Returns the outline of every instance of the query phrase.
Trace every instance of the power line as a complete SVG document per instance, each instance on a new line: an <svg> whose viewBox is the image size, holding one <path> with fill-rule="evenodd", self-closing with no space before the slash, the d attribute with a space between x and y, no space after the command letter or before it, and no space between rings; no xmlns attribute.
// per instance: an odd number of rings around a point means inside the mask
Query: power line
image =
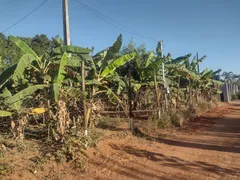
<svg viewBox="0 0 240 180"><path fill-rule="evenodd" d="M107 9L105 7L104 9L102 5L105 5L101 3L98 2L100 1L94 0L96 2L94 3L95 2L91 2L91 0L87 0L89 1L85 1L88 3L92 5L92 6L96 6L95 3L99 4L98 5L102 6L100 9L99 7L96 9L99 9L103 11L105 11L105 13L112 16L115 16L115 14L114 14ZM106 12L107 12L108 13L106 13Z"/></svg>
<svg viewBox="0 0 240 180"><path fill-rule="evenodd" d="M4 33L10 29L18 24L24 20L36 11L45 4L48 0L46 0L44 1L34 9L22 18L7 28L3 31L1 32Z"/></svg>
<svg viewBox="0 0 240 180"><path fill-rule="evenodd" d="M118 22L114 19L109 16L108 16L106 12L103 13L98 10L100 8L95 9L97 8L90 7L92 6L90 5L95 6L94 4L88 1L86 2L85 0L85 3L91 4L89 5L86 4L88 7L93 9L100 14L105 17L109 19L115 23L119 25L125 29L127 29L129 28L125 26ZM103 8L102 11L104 11Z"/></svg>
<svg viewBox="0 0 240 180"><path fill-rule="evenodd" d="M94 9L93 9L87 5L83 3L78 0L76 0L76 1L85 7L96 16L108 23L115 27L116 28L120 30L122 30L121 28L116 25L105 19L101 16L98 16L100 15L96 13ZM123 30L124 31L126 32L127 31Z"/></svg>
<svg viewBox="0 0 240 180"><path fill-rule="evenodd" d="M129 30L130 29L119 22L107 15L104 15L108 13L105 12L105 14L101 13L100 11L95 8L95 9L89 5L85 4L87 6L93 10L97 12L101 15L107 18L117 24L122 27L120 30L122 30L128 33L144 38L152 40L157 42L157 40L153 39L153 38L141 35L139 33ZM91 6L95 6L94 4L88 1L86 2L93 5ZM125 29L122 29L123 27Z"/></svg>
<svg viewBox="0 0 240 180"><path fill-rule="evenodd" d="M89 5L84 3L84 2L80 0L75 0L86 8L96 16L99 18L100 18L111 25L120 30L133 35L141 37L147 39L157 42L157 40L153 39L154 38L144 36L132 31L128 30L130 28L128 28L120 23L118 22L114 19L104 14L99 11L100 10L95 9ZM91 3L87 2L90 4L93 4Z"/></svg>

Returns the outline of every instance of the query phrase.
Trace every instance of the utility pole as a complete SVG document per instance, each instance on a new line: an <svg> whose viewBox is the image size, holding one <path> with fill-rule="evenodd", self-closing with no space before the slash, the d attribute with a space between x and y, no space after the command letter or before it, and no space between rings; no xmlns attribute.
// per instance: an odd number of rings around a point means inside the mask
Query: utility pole
<svg viewBox="0 0 240 180"><path fill-rule="evenodd" d="M63 19L63 24L64 40L64 44L69 46L71 45L70 38L70 34L69 17L68 4L68 0L62 0ZM88 125L86 114L87 109L86 105L85 96L83 99L83 115L85 127L85 129L84 133L86 137L88 134L88 129L87 131ZM81 71L82 81L82 91L84 95L85 93L85 69L84 58L80 58L82 59Z"/></svg>
<svg viewBox="0 0 240 180"><path fill-rule="evenodd" d="M69 19L68 4L68 0L62 0L63 16L63 24L64 40L64 44L66 45L70 45L70 34Z"/></svg>
<svg viewBox="0 0 240 180"><path fill-rule="evenodd" d="M163 66L165 66L163 62L162 65L162 76L164 85L164 89L165 101L165 106L167 110L168 106L168 97L167 99L168 88L166 83L165 74L165 67ZM163 58L163 40L161 40L159 41L160 45L161 53L161 58Z"/></svg>

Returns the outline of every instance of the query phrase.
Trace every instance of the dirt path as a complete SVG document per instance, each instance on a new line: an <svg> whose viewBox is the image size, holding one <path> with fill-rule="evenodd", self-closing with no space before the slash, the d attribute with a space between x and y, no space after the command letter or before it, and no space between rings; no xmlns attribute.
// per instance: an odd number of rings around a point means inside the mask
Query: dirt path
<svg viewBox="0 0 240 180"><path fill-rule="evenodd" d="M98 151L91 151L87 171L83 174L78 174L66 175L64 179L94 179L101 179L108 180L117 179L121 180L134 179L142 180L153 179L164 179L162 180L179 179L203 180L210 179L240 179L240 102L234 102L231 105L217 108L213 111L198 119L193 124L194 126L201 125L194 133L174 132L171 138L167 138L163 136L158 136L142 138L138 138L130 135L124 136L120 138L114 137L100 142L98 146Z"/></svg>

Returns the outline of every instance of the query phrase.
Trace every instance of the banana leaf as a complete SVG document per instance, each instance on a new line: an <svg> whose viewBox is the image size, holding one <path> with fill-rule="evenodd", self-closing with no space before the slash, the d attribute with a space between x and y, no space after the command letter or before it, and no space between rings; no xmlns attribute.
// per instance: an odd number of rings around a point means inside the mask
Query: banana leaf
<svg viewBox="0 0 240 180"><path fill-rule="evenodd" d="M154 52L150 52L152 53L149 53L145 66L145 68L149 66L153 61L155 57L155 56Z"/></svg>
<svg viewBox="0 0 240 180"><path fill-rule="evenodd" d="M136 93L142 86L142 84L138 83L134 83L131 85L133 85L133 89Z"/></svg>
<svg viewBox="0 0 240 180"><path fill-rule="evenodd" d="M197 60L196 57L195 55L192 61L190 66L192 71L197 72L196 67L202 62L203 62L204 59L205 61L206 57L207 56L204 56Z"/></svg>
<svg viewBox="0 0 240 180"><path fill-rule="evenodd" d="M202 58L198 59L196 65L198 65L202 62L204 62L202 61L206 59L206 55L205 54Z"/></svg>
<svg viewBox="0 0 240 180"><path fill-rule="evenodd" d="M81 67L81 63L82 65L81 60L82 59L75 57L71 58L69 58L68 57L67 62L66 66L73 67ZM61 58L58 60L56 60L52 63L55 64L60 64L61 60Z"/></svg>
<svg viewBox="0 0 240 180"><path fill-rule="evenodd" d="M12 115L12 113L7 111L1 111L0 109L0 117L7 117Z"/></svg>
<svg viewBox="0 0 240 180"><path fill-rule="evenodd" d="M188 54L184 56L179 57L171 61L171 63L175 63L178 64L182 62L184 62L190 58L191 57L191 53L189 54Z"/></svg>
<svg viewBox="0 0 240 180"><path fill-rule="evenodd" d="M120 57L111 62L110 64L106 66L106 68L102 71L101 76L106 76L112 73L116 68L120 67L126 63L132 60L136 57L137 53L135 52L133 53L127 54Z"/></svg>
<svg viewBox="0 0 240 180"><path fill-rule="evenodd" d="M65 90L68 95L73 98L80 98L78 97L84 98L86 94L83 93L80 88L78 88L67 86L69 87L64 87Z"/></svg>
<svg viewBox="0 0 240 180"><path fill-rule="evenodd" d="M219 81L211 79L211 80L213 84L222 85L225 83L220 81Z"/></svg>
<svg viewBox="0 0 240 180"><path fill-rule="evenodd" d="M46 85L42 85L43 84L39 85L34 85L26 88L20 91L14 95L6 99L6 104L10 105L14 103L22 100L30 96L36 91L44 88L48 86Z"/></svg>
<svg viewBox="0 0 240 180"><path fill-rule="evenodd" d="M54 53L57 54L62 54L66 52L69 53L76 54L80 55L78 54L88 54L93 50L89 49L76 46L72 46L62 45L64 46L60 46L54 49Z"/></svg>
<svg viewBox="0 0 240 180"><path fill-rule="evenodd" d="M7 105L10 109L18 111L22 108L21 107L22 101L20 100L16 102L11 104L10 106L7 101L7 100L11 98L12 98L12 93L6 88L4 89L2 94L0 94L0 98L1 96L4 100L4 103L6 107Z"/></svg>
<svg viewBox="0 0 240 180"><path fill-rule="evenodd" d="M182 65L174 64L166 64L165 67L170 70L174 71L175 73L176 74L189 79L198 80L200 79L200 77L192 71L188 70L187 68Z"/></svg>
<svg viewBox="0 0 240 180"><path fill-rule="evenodd" d="M67 64L67 53L64 53L61 59L60 64L58 71L57 77L56 78L56 82L60 84L61 84L65 77L64 73L65 74L66 74L65 67Z"/></svg>
<svg viewBox="0 0 240 180"><path fill-rule="evenodd" d="M35 56L34 56L30 54L27 54L23 55L21 59L19 61L12 77L12 78L15 82L19 79L22 79L24 74L25 69L35 60L36 60Z"/></svg>
<svg viewBox="0 0 240 180"><path fill-rule="evenodd" d="M15 64L11 66L4 71L0 74L0 89L10 80L17 66L17 64Z"/></svg>
<svg viewBox="0 0 240 180"><path fill-rule="evenodd" d="M87 80L85 81L86 85L95 85L102 86L103 84L99 81L94 79L92 80Z"/></svg>
<svg viewBox="0 0 240 180"><path fill-rule="evenodd" d="M12 96L11 92L10 92L6 87L0 95L1 98L6 99Z"/></svg>
<svg viewBox="0 0 240 180"><path fill-rule="evenodd" d="M32 55L38 60L41 58L39 57L38 56L25 42L24 42L20 39L16 37L12 36L10 36L10 40L16 44L24 53L30 54Z"/></svg>
<svg viewBox="0 0 240 180"><path fill-rule="evenodd" d="M101 51L95 55L94 54L93 59L95 63L96 64L100 67L102 68L100 69L105 69L105 68L109 63L109 61L115 59L122 45L122 35L120 34L117 39L114 43L113 45L108 48Z"/></svg>
<svg viewBox="0 0 240 180"><path fill-rule="evenodd" d="M80 57L81 61L84 61L85 62L85 66L93 68L95 71L96 69L96 67L94 62L91 56L87 54L81 54Z"/></svg>
<svg viewBox="0 0 240 180"><path fill-rule="evenodd" d="M159 71L162 67L162 63L164 62L165 58L160 58L162 59L159 59L153 62L146 67L145 71L155 71L155 72Z"/></svg>
<svg viewBox="0 0 240 180"><path fill-rule="evenodd" d="M69 55L65 52L62 57L60 63L57 76L53 84L54 98L55 102L58 102L59 96L59 89L61 88L63 80L64 80L66 72L65 69L66 64L67 66L67 55Z"/></svg>

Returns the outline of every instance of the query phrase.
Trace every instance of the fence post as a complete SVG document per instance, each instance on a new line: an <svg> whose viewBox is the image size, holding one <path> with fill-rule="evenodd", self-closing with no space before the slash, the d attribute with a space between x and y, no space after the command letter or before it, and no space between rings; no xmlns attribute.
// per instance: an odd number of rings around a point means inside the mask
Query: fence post
<svg viewBox="0 0 240 180"><path fill-rule="evenodd" d="M157 83L156 77L156 73L154 71L154 82L156 97L157 104L158 116L159 120L161 116L160 104L159 101L159 97Z"/></svg>
<svg viewBox="0 0 240 180"><path fill-rule="evenodd" d="M178 76L178 80L177 93L176 105L176 109L178 109L179 105L179 95L180 81L180 76Z"/></svg>
<svg viewBox="0 0 240 180"><path fill-rule="evenodd" d="M82 92L84 96L83 97L83 116L85 128L84 135L87 136L88 134L88 129L87 131L88 127L88 124L86 114L86 108L85 93L85 67L84 60L82 60L81 68L82 88Z"/></svg>
<svg viewBox="0 0 240 180"><path fill-rule="evenodd" d="M128 91L129 105L129 113L130 127L131 132L134 134L134 122L133 118L132 105L132 95L131 80L131 71L129 71L128 78L129 82L128 85L129 83Z"/></svg>
<svg viewBox="0 0 240 180"><path fill-rule="evenodd" d="M192 104L193 103L192 100L192 83L190 78L189 81L189 103Z"/></svg>
<svg viewBox="0 0 240 180"><path fill-rule="evenodd" d="M223 97L224 101L223 99L224 102L229 102L229 94L228 96L229 92L228 89L228 85L226 82L223 87Z"/></svg>
<svg viewBox="0 0 240 180"><path fill-rule="evenodd" d="M165 101L165 105L166 111L168 108L168 96L167 98L168 88L166 82L165 76L165 72L164 63L162 63L162 75L164 86L164 93Z"/></svg>

